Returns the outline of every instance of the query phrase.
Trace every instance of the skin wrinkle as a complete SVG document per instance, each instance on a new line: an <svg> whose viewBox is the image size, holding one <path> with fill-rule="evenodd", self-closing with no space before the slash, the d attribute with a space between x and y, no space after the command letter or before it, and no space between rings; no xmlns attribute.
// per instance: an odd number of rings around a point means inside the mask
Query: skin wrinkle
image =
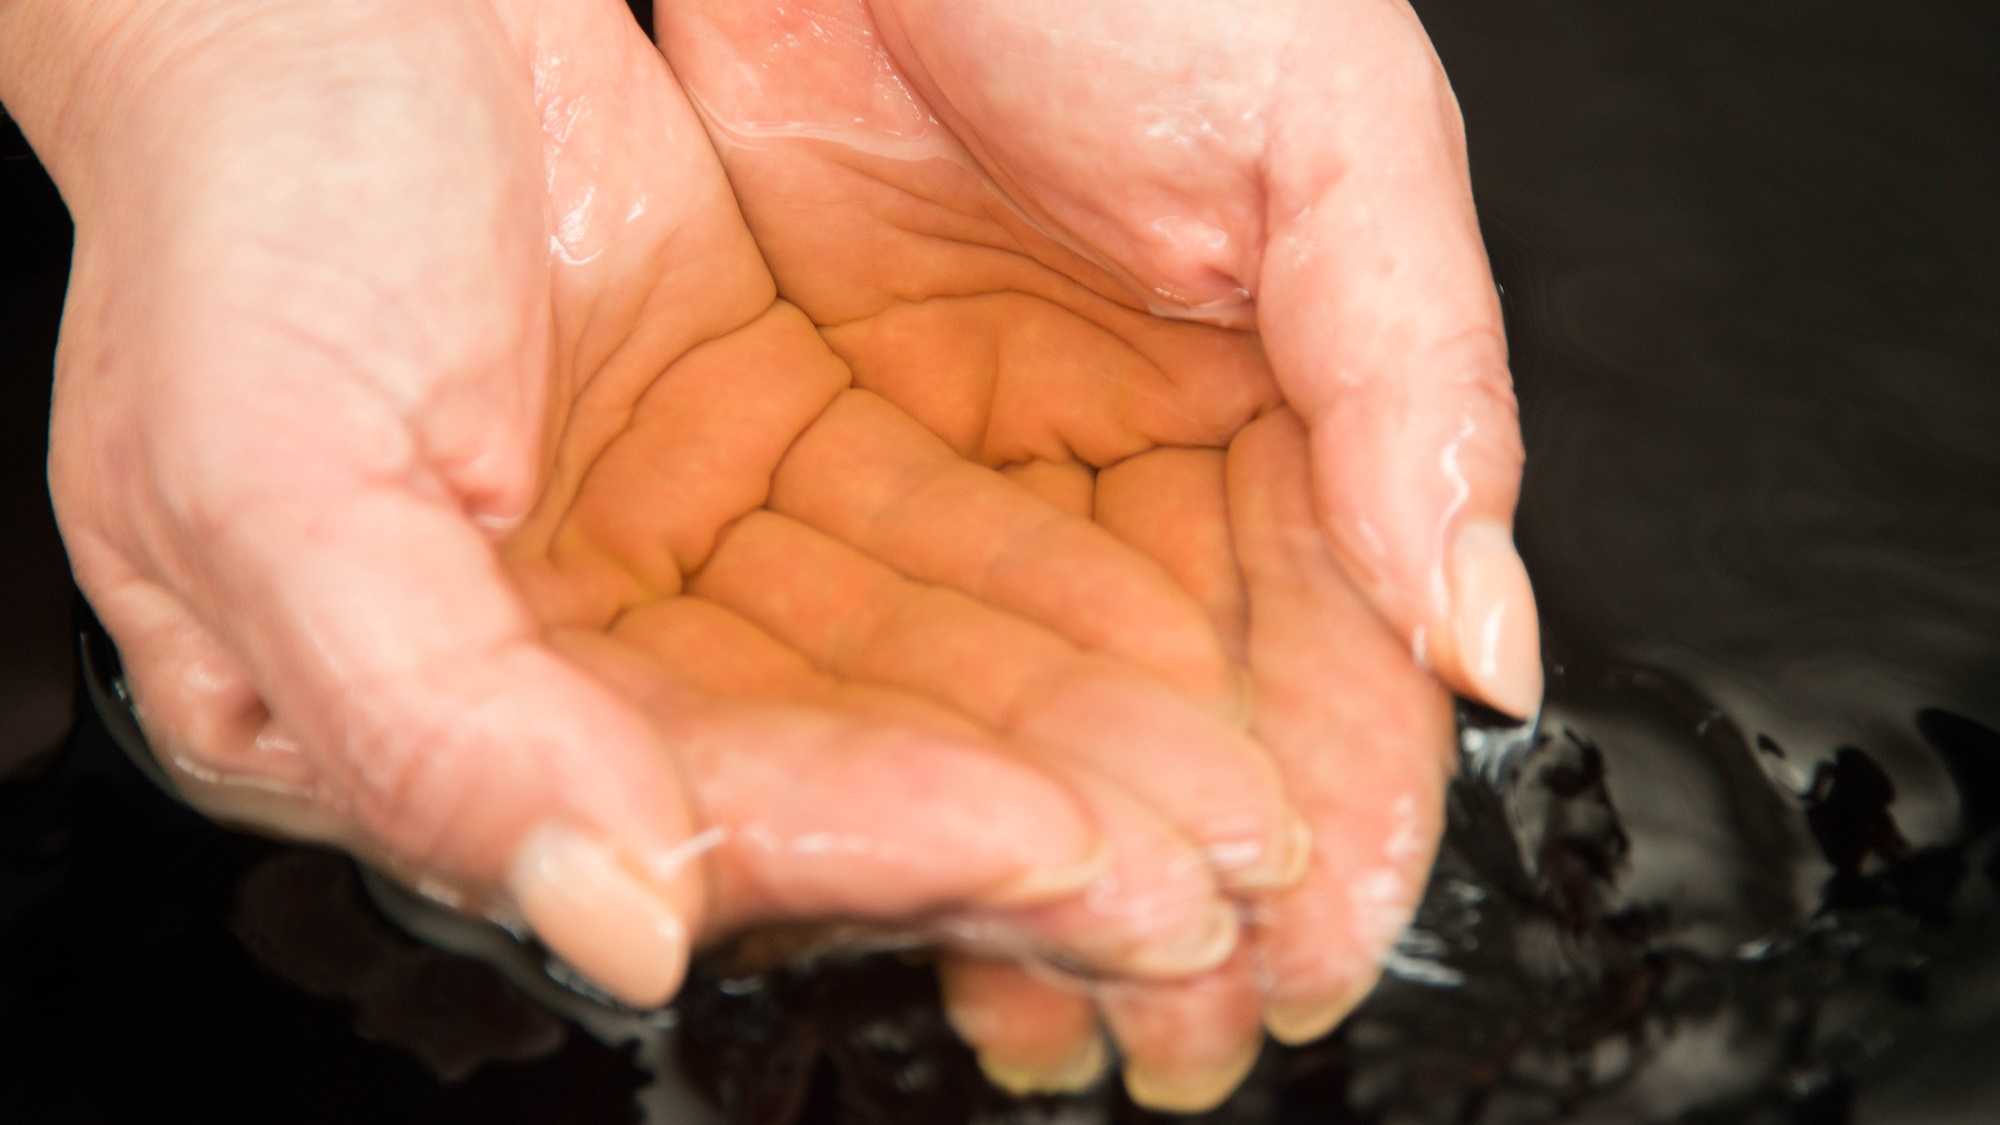
<svg viewBox="0 0 2000 1125"><path fill-rule="evenodd" d="M549 118L559 99L554 97L552 88L565 60L557 58L543 62L538 51L533 67L535 99L539 102L548 94L549 100L542 106L541 126L545 136L553 138L544 157L550 198L553 203L559 164L570 134L587 103L583 96L569 100L559 129L552 128ZM571 358L573 370L602 370L624 342L630 340L637 327L636 323L628 326L603 363L592 365L584 361L582 349L597 319L598 310L606 295L604 289L595 289L585 307L576 328ZM580 260L569 247L552 242L552 247L567 266L578 267L590 264L604 253L604 245ZM664 270L657 272L653 285L640 299L641 308L648 303L645 299L657 293ZM625 222L637 216L628 213ZM560 230L560 224L552 224L552 228ZM594 199L594 185L589 198Z"/></svg>
<svg viewBox="0 0 2000 1125"><path fill-rule="evenodd" d="M652 297L660 293L671 275L664 265L671 252L685 238L701 238L701 232L690 229L697 215L706 214L711 206L724 203L731 212L737 210L734 198L726 198L721 187L712 185L708 194L700 203L681 215L673 227L657 236L657 246L648 254L643 272L652 278L644 298L633 303L640 309L652 307ZM768 313L779 299L767 271L760 270L758 275L762 282L758 296L749 303L743 317L707 326L704 337L694 345L709 339L720 339L732 335ZM635 318L622 335L621 342L630 342L649 326L644 318ZM614 348L602 362L585 368L595 374L609 369L618 349Z"/></svg>
<svg viewBox="0 0 2000 1125"><path fill-rule="evenodd" d="M763 492L742 512L723 521L708 541L708 551L698 557L682 558L668 551L669 560L675 565L677 581L671 590L647 579L618 558L616 553L594 545L592 552L598 562L612 566L652 598L638 600L618 607L611 622L626 612L661 598L677 596L686 591L729 532L742 518L759 510L769 501L769 483L767 479ZM631 405L624 410L622 426L595 453L577 479L577 483L556 524L556 535L572 524L570 517L583 486L604 456L624 438L633 436L640 412L648 397L691 350L670 363L632 397ZM837 388L791 437L779 453L772 469L783 464L794 448L840 398L842 391ZM775 300L736 329L748 328L776 310L782 302ZM645 471L658 475L664 472L656 462L646 462ZM845 382L851 386L853 374L849 371ZM733 332L717 339L733 338ZM834 357L845 371L845 363ZM588 530L580 532L589 540Z"/></svg>
<svg viewBox="0 0 2000 1125"><path fill-rule="evenodd" d="M973 239L921 230L888 218L877 217L884 225L907 235L946 247L962 246L993 251L1022 261L1034 271L1033 278L1055 282L1057 288L1070 286L1131 313L1145 316L1147 311L1143 306L1118 300L1116 295L1103 293L1075 277L1044 262L1026 250L993 245ZM831 317L816 321L823 329L831 330L866 321L895 307L920 305L932 301L976 298L1012 293L1044 301L1081 316L1077 309L1045 293L1012 285L990 286L971 280L963 292L929 292L885 295L891 303L873 311L842 319ZM1097 318L1083 317L1095 324L1102 324Z"/></svg>
<svg viewBox="0 0 2000 1125"><path fill-rule="evenodd" d="M447 486L437 470L435 455L424 448L423 436L406 417L400 431L403 439L385 464L371 465L358 484L406 488L440 502L465 508L460 490ZM335 371L353 372L361 369L338 344L254 305L237 308L241 323L260 327L326 359ZM232 514L225 511L183 509L180 519L191 535L198 539L224 538L246 518L260 517L257 492L247 490L237 494L240 507ZM388 392L375 380L363 378L359 381L381 399L389 402Z"/></svg>
<svg viewBox="0 0 2000 1125"><path fill-rule="evenodd" d="M1003 351L1005 344L1004 340L996 345L992 357L992 369L983 380L984 396L980 432L969 448L980 452L979 462L989 464L993 461L992 445L994 420L997 415L997 406L1000 401L1006 369Z"/></svg>
<svg viewBox="0 0 2000 1125"><path fill-rule="evenodd" d="M870 517L858 547L867 550L871 544L879 543L883 537L881 533L884 525L915 497L934 485L958 466L948 461L939 461L924 467L917 479L910 481L880 504ZM921 581L914 576L904 574L913 581Z"/></svg>
<svg viewBox="0 0 2000 1125"><path fill-rule="evenodd" d="M908 309L951 302L981 301L994 296L1012 294L1050 306L1113 341L1139 363L1155 379L1116 379L1092 367L1080 373L1119 390L1120 395L1142 400L1152 409L1184 419L1193 430L1214 435L1213 447L1221 448L1243 423L1236 409L1220 405L1215 415L1203 415L1194 409L1193 402L1198 396L1187 394L1173 395L1158 388L1180 386L1173 375L1147 350L1135 346L1102 322L1044 295L1015 288L1002 288L971 295L933 295L898 307ZM996 405L1006 392L1010 373L1022 371L1022 366L1010 361L1006 350L1013 337L1003 334L998 341L987 384L989 391L982 417L984 427L978 440L967 448L980 451L980 460L990 466L1018 459L994 448L990 430L998 415ZM1060 445L1057 451L1030 450L1029 457L1055 461L1073 459L1101 468L1146 450L1138 449L1112 456L1087 457L1056 428L1049 435ZM1122 416L1121 422L1143 441L1152 440ZM865 326L876 317L870 316L846 322L841 327ZM1264 403L1257 408L1256 416L1275 408L1278 403Z"/></svg>
<svg viewBox="0 0 2000 1125"><path fill-rule="evenodd" d="M179 576L210 593L209 606L228 606L229 600L218 593L238 586L237 577L206 565L190 550L189 543L241 542L255 539L257 520L268 517L269 492L246 484L219 495L205 490L161 488L151 490L159 502L161 520L172 529L165 534L146 536L148 560L156 569ZM399 467L372 466L362 474L340 474L347 486L364 493L371 490L392 496L410 494L440 509L455 510L450 491L438 482L430 466L406 453ZM223 621L203 621L218 637L231 634ZM405 450L414 449L414 440L398 426ZM154 483L175 479L171 474L153 474ZM191 610L199 621L203 614Z"/></svg>
<svg viewBox="0 0 2000 1125"><path fill-rule="evenodd" d="M1015 183L1004 166L1000 166L984 150L984 145L976 135L966 136L961 130L954 130L960 144L987 180L994 185L1005 200L1055 243L1085 261L1093 260L1082 248L1087 243L1039 206L1034 193L1022 190L1023 185ZM955 111L959 109L935 84L920 77L917 85L927 100L947 106ZM928 68L923 67L920 48L911 47L918 56L919 74L927 77ZM900 26L896 25L897 38L906 45L911 41ZM1100 265L1109 276L1117 277L1120 271L1106 265ZM1123 284L1130 286L1130 279L1119 278ZM961 121L966 116L959 112L954 115ZM887 19L894 24L892 10ZM885 42L883 49L893 55Z"/></svg>
<svg viewBox="0 0 2000 1125"><path fill-rule="evenodd" d="M1146 307L1126 286L1114 282L1108 274L1095 285L1043 259L1005 220L1014 217L1035 233L1041 234L1050 244L1081 264L1096 265L1060 237L1042 230L1035 218L1024 211L989 179L979 197L980 214L966 217L984 220L996 233L994 243L985 243L902 227L907 233L951 243L985 246L1022 259L1047 273L1091 295L1136 313L1146 313ZM908 189L861 169L856 162L848 167L894 190L935 206L935 201L923 200ZM876 219L895 226L893 219L877 214ZM1000 236L1012 245L1000 245Z"/></svg>
<svg viewBox="0 0 2000 1125"><path fill-rule="evenodd" d="M301 247L285 246L263 236L241 247L245 251L260 251L280 261L281 268L269 271L276 276L304 271L328 276L339 286L359 290L366 310L355 318L376 328L387 322L401 325L403 333L382 333L394 343L335 340L271 313L268 296L230 304L237 317L249 322L261 321L329 359L335 367L361 377L414 426L417 417L437 407L439 394L448 393L457 372L475 369L491 360L476 358L445 362L445 349L437 345L435 332L408 313L408 302L389 292L386 285L357 269L345 268ZM448 372L443 378L405 378L411 389L423 388L419 394L398 393L397 380L376 378L376 364L363 359L384 354L403 357L410 371Z"/></svg>
<svg viewBox="0 0 2000 1125"><path fill-rule="evenodd" d="M940 596L943 589L909 579L915 588L907 596L900 598L886 615L873 616L866 620L851 619L849 624L835 631L832 642L828 647L828 671L844 677L857 678L853 668L863 653L880 648L883 636L895 636L904 620L914 617L921 622L922 599Z"/></svg>
<svg viewBox="0 0 2000 1125"><path fill-rule="evenodd" d="M1018 561L1029 544L1035 542L1040 533L1062 526L1072 517L1051 505L1051 510L1044 515L1040 522L1027 532L1016 537L1011 545L989 557L972 583L969 592L972 596L981 600L987 600L987 591L992 588L994 574L1010 563Z"/></svg>
<svg viewBox="0 0 2000 1125"><path fill-rule="evenodd" d="M621 348L631 341L637 328L636 323L627 326L617 341L613 343L604 360L596 364L586 364L583 350L597 321L599 308L606 297L601 289L592 292L575 327L563 381L571 384L580 391L581 385L575 385L573 372L580 370L594 372L583 380L585 384L597 373L609 369ZM580 268L595 261L597 254L582 262L571 261L566 254L561 256L565 264L573 268ZM658 291L658 282L644 295L648 298ZM575 402L573 395L562 401Z"/></svg>
<svg viewBox="0 0 2000 1125"><path fill-rule="evenodd" d="M586 372L581 383L573 383L566 394L558 396L556 401L572 405L579 401L592 382L604 373L615 369L625 348L632 346L642 326L637 320L627 324L599 362L587 362L583 350L597 321L599 309L605 298L602 290L593 293L575 330L568 365L562 374L566 381L573 380L576 372ZM639 308L648 307L661 291L665 280L666 269L649 270L656 277L635 303ZM658 263L665 256L663 247L648 254L648 264ZM769 310L761 309L742 324L733 326L731 330L743 327ZM665 373L664 366L655 378Z"/></svg>
<svg viewBox="0 0 2000 1125"><path fill-rule="evenodd" d="M1020 182L994 153L989 152L976 132L973 136L961 138L974 159L990 180L1001 187L1017 206L1032 207L1040 224L1048 209L1040 191L1030 190L1030 185ZM980 116L972 111L980 107L961 106L934 81L923 81L922 85L927 96L951 108L959 121ZM914 55L917 74L925 76L940 72L939 63L925 56L922 43L913 43L908 35L898 36L898 42ZM1057 239L1072 247L1084 244L1074 232L1074 225L1055 221L1051 216L1045 224L1049 229L1064 232L1068 237ZM1120 263L1107 268L1109 272L1122 277L1128 287L1146 271L1133 269L1131 263ZM1250 236L1250 232L1238 231L1237 244L1255 248L1262 240ZM1163 293L1168 291L1156 282L1149 284L1137 284L1135 291ZM1035 25L1034 31L1052 39L1061 39L1062 32ZM1213 124L1207 117L1201 117L1202 130L1211 135L1215 135ZM1044 183L1042 187L1057 191L1058 196L1066 200L1069 194ZM1080 254L1088 260L1096 260L1091 254ZM1100 219L1110 217L1088 212ZM1295 10L1294 21L1299 18ZM1246 273L1239 268L1237 274Z"/></svg>
<svg viewBox="0 0 2000 1125"><path fill-rule="evenodd" d="M877 198L869 198L871 219L919 238L992 250L1017 257L1099 297L1141 314L1148 309L1127 283L1120 282L1076 247L1080 245L1042 228L1043 221L1024 211L1014 198L999 187L976 161L971 169L943 155L926 158L984 176L977 198L978 213L956 208L957 195L944 199L926 196L874 169L863 167L864 162L901 166L922 163L877 157L854 147L812 137L803 141L800 147L833 165L853 173L928 211L940 210L982 223L974 229L992 229L991 242L912 227L883 212L887 204ZM1099 284L1086 282L1067 269L1060 269L1036 254L1005 219L1015 218L1074 260L1104 275ZM910 304L940 294L902 294L900 299ZM864 318L831 319L820 321L825 328Z"/></svg>

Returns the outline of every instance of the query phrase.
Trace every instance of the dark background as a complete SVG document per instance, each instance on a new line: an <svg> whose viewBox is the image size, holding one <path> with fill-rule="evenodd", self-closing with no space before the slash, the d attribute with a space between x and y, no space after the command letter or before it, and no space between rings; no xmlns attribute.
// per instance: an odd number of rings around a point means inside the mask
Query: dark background
<svg viewBox="0 0 2000 1125"><path fill-rule="evenodd" d="M1342 1035L1305 1052L1274 1053L1224 1120L1584 1120L1966 1122L2000 1119L1990 1064L2000 1053L1993 881L2000 876L2000 229L2000 6L1966 0L1680 0L1640 5L1588 0L1421 0L1466 115L1476 193L1507 315L1530 458L1518 531L1543 606L1552 702L1544 746L1512 793L1511 831L1481 789L1461 786L1440 874L1419 924L1470 977L1454 992L1392 980ZM89 721L74 736L72 594L42 481L49 375L71 233L59 200L9 125L0 141L0 775L0 947L0 1119L31 1121L623 1121L636 1078L621 1054L536 1021L496 979L402 940L358 898L340 861L215 830L153 794ZM712 1085L790 1091L732 1106L741 1120L962 1120L991 1101L941 1040L922 980L878 967L773 985L785 1004L759 1015L698 984L692 1050ZM951 1078L945 1103L885 1094L847 1044L858 1012L886 1012ZM1562 970L1538 979L1516 953L1544 930L1566 935ZM1469 921L1445 916L1468 885L1487 897ZM1779 933L1768 959L1736 945ZM1535 796L1534 829L1522 837L1521 795ZM1620 1049L1652 1061L1620 1071Z"/></svg>
<svg viewBox="0 0 2000 1125"><path fill-rule="evenodd" d="M71 705L70 579L47 496L44 477L51 368L70 250L71 227L62 202L10 120L0 114L0 529L0 639L0 759L0 772L56 742L70 723Z"/></svg>

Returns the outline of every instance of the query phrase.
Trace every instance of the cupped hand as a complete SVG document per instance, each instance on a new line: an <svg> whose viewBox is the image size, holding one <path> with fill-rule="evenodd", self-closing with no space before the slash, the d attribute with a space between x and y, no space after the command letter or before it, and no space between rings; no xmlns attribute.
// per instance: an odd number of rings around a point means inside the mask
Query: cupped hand
<svg viewBox="0 0 2000 1125"><path fill-rule="evenodd" d="M1221 165L1197 152L1099 190L1094 166L1039 172L987 144L1070 120L1113 120L1131 104L974 107L975 128L864 17L765 40L698 27L683 66L802 41L805 65L766 71L746 114L724 82L697 81L764 254L846 368L830 366L773 288L672 80L612 5L256 7L218 0L159 13L142 5L44 17L45 37L100 49L38 117L18 88L5 90L79 215L79 251L61 361L51 478L80 578L126 650L148 727L205 807L370 851L439 893L521 910L559 950L633 1000L671 991L691 931L812 912L943 917L966 934L1040 943L1092 970L1188 970L1226 954L1233 931L1195 925L1220 884L1257 902L1268 1020L1294 1034L1341 1011L1404 910L1434 834L1441 700L1345 581L1328 550L1447 677L1521 710L1500 676L1519 651L1525 582L1459 528L1512 506L1507 427L1472 409L1441 442L1437 418L1495 388L1493 364L1404 376L1394 362L1482 351L1461 245L1412 265L1360 252L1392 294L1441 282L1447 342L1426 310L1341 289L1308 205L1290 215L1294 268L1216 295L1208 252L1243 236L1239 216L1147 214L1145 185ZM1099 993L1154 1101L1199 1101L1258 1014L1247 956L1186 984ZM1024 978L982 1007L976 985L1019 970L963 961L948 979L961 1023L998 1063L1035 1002L1074 1024L1074 997ZM690 404L738 411L747 444L680 464L703 494L676 495L653 456ZM1242 326L1253 294L1276 376L1251 337L1144 316L1146 304ZM1270 774L1317 829L1310 870L1294 890L1288 815ZM1103 891L1101 831L1133 897L1080 911L1064 890ZM1246 708L1232 661L1253 671L1252 730L1279 753L1273 768L1228 732ZM1307 490L1301 431L1258 421L1284 398L1309 418L1318 460ZM593 479L658 484L672 500L648 515ZM1111 530L1189 591L1186 603L1104 543ZM772 396L732 374L776 364L807 372ZM1027 77L1072 72L1058 55L1009 49ZM958 465L969 459L1042 496L1042 510ZM1339 317L1279 316L1284 285ZM1108 919L1132 923L1113 949L1080 941ZM1172 51L1130 70L1165 90ZM1158 262L1120 242L1157 236L1177 247ZM1228 446L1228 464L1182 461L1179 448ZM1005 87L956 60L952 80ZM819 108L764 104L804 88ZM1243 199L1195 177L1194 198ZM1422 246L1375 231L1374 252ZM981 794L975 817L940 794ZM1311 952L1341 925L1359 937ZM937 643L979 637L945 661ZM1055 765L1068 787L1020 764ZM1340 760L1319 751L1351 730Z"/></svg>
<svg viewBox="0 0 2000 1125"><path fill-rule="evenodd" d="M1090 990L1126 1052L1128 1085L1153 1104L1193 1109L1225 1094L1254 1057L1258 1018L1293 1042L1322 1033L1364 993L1419 891L1438 831L1451 730L1445 698L1424 671L1507 712L1530 714L1541 691L1533 599L1509 533L1521 458L1498 309L1472 210L1456 105L1419 26L1400 1L996 4L981 0L842 0L781 4L708 1L661 7L661 43L702 111L782 295L810 315L862 386L915 417L965 458L994 468L1155 556L1211 614L1230 654L1252 672L1251 728L1272 752L1316 841L1305 883L1257 903L1252 948L1216 972L1175 985L1106 985ZM1076 1080L1101 1058L1083 990L1007 963L958 960L945 973L955 1017L993 1072L1029 1088ZM981 573L942 565L898 538L951 519L949 493L889 519L786 486L783 471L772 504L919 579L980 591ZM1014 607L1061 631L1061 613Z"/></svg>
<svg viewBox="0 0 2000 1125"><path fill-rule="evenodd" d="M78 578L120 645L143 724L189 798L218 816L346 845L437 896L530 925L557 951L627 1001L657 1003L676 988L690 943L733 926L804 915L923 920L1119 971L1189 971L1226 955L1235 930L1196 840L1108 785L1058 780L1026 753L934 703L861 687L716 694L699 676L767 669L782 649L745 619L687 595L684 575L732 573L709 557L727 526L865 570L869 560L778 516L739 520L764 502L776 460L846 391L847 373L802 315L778 300L704 133L663 61L616 3L127 4L84 8L31 1L6 8L5 38L71 64L24 85L14 57L4 95L51 166L78 221L78 246L58 365L50 482ZM1072 683L1023 704L1024 716L1113 705L1192 715L1178 740L1215 759L1235 819L1210 826L1245 879L1290 831L1277 781L1241 736L1158 681L1090 663ZM1163 650L1185 649L1181 681L1214 697L1222 661L1200 612L1136 554L1106 536L1049 550L1050 565L1113 594L1112 610L1153 622ZM1128 882L1083 904L1110 864ZM902 619L935 633L931 606Z"/></svg>

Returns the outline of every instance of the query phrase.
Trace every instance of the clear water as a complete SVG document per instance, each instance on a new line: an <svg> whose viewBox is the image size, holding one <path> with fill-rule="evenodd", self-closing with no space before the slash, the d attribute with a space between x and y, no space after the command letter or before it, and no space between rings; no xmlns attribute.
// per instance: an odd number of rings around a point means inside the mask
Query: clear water
<svg viewBox="0 0 2000 1125"><path fill-rule="evenodd" d="M1227 1122L1987 1122L2000 1113L2000 612L2000 7L1942 0L1591 3L1586 0L1424 0L1420 5L1466 110L1477 195L1507 310L1530 459L1519 534L1543 603L1552 700L1536 741L1454 787L1451 829L1425 905L1377 994L1327 1041L1267 1055L1245 1092L1213 1116ZM384 919L344 860L222 832L159 798L88 716L61 753L0 784L0 1100L9 1121L636 1121L649 1059L548 1013L487 964L424 947ZM944 1027L922 969L879 959L745 982L706 976L685 995L672 1041L692 1086L741 1122L1139 1121L1147 1117L1108 1091L1068 1102L1009 1103L986 1088ZM35 393L61 273L9 273L8 375ZM62 603L39 538L13 558L24 622ZM25 647L9 657L54 684L69 656Z"/></svg>

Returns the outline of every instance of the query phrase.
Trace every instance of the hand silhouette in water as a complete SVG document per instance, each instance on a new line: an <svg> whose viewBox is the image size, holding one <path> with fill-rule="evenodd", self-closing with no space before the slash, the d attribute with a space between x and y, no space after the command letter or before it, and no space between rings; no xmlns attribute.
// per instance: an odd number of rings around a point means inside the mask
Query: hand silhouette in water
<svg viewBox="0 0 2000 1125"><path fill-rule="evenodd" d="M947 998L992 1072L1023 1086L1059 1083L1091 1069L1099 1004L1144 1099L1189 1107L1225 1094L1254 1048L1260 1014L1289 1039L1319 1032L1355 1001L1414 898L1436 835L1448 723L1444 696L1409 656L1413 642L1449 682L1515 711L1534 704L1532 605L1505 536L1518 467L1497 319L1471 221L1450 98L1408 13L1353 3L1342 26L1228 15L1226 49L1196 46L1223 16L1125 5L1003 18L971 4L819 12L721 3L662 11L668 54L704 106L725 167L673 76L615 3L65 5L23 0L0 13L0 93L49 163L79 223L52 432L51 485L79 579L122 647L146 728L194 801L217 815L341 843L470 908L523 915L554 948L622 997L651 1003L674 991L690 942L768 921L856 917L948 937ZM1223 325L1153 316L1147 302ZM1062 967L1029 975L1016 953Z"/></svg>

